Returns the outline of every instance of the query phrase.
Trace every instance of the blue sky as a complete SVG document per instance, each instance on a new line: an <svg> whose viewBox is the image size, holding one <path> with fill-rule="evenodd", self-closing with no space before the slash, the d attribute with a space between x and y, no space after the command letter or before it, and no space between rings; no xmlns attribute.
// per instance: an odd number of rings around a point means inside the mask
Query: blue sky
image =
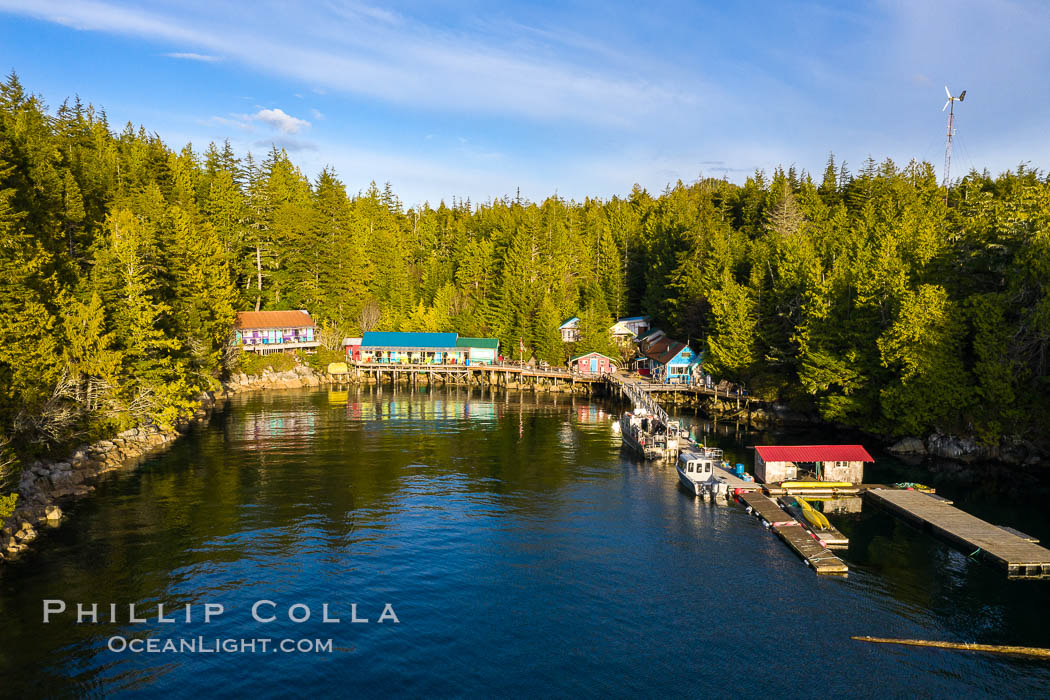
<svg viewBox="0 0 1050 700"><path fill-rule="evenodd" d="M1025 161L1042 170L1050 166L1050 91L1050 4L1044 2L887 0L872 3L578 2L487 3L483 2L220 2L0 1L0 70L16 70L25 85L54 107L74 93L106 110L114 129L130 120L159 133L172 147L230 139L237 151L261 154L276 142L312 177L325 165L333 166L352 192L388 180L407 204L469 197L477 202L516 192L535 200L553 193L572 198L626 194L636 182L656 193L678 179L688 182L702 174L741 181L757 168L793 165L820 175L829 151L855 168L869 155L903 164L915 156L943 167L945 85L969 92L958 108L953 173L986 168L997 173Z"/></svg>

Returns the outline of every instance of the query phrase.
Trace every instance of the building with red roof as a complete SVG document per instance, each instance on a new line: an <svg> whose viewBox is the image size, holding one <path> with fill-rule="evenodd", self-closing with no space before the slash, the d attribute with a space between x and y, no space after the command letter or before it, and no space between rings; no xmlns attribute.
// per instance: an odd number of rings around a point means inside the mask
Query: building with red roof
<svg viewBox="0 0 1050 700"><path fill-rule="evenodd" d="M755 475L763 483L773 483L798 479L800 470L810 472L820 480L842 482L863 483L863 464L875 461L861 445L813 445L781 446L756 446Z"/></svg>

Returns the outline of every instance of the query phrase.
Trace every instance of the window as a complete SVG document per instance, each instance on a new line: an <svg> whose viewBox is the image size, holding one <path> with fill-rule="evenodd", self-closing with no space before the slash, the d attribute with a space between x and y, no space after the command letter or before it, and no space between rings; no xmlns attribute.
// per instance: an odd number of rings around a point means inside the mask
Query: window
<svg viewBox="0 0 1050 700"><path fill-rule="evenodd" d="M694 463L690 462L687 467L687 471L691 473L694 471Z"/></svg>

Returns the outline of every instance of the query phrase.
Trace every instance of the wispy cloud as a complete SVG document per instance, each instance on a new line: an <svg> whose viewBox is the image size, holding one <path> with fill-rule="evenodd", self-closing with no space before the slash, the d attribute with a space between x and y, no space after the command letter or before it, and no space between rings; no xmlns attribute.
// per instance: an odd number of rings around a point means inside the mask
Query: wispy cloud
<svg viewBox="0 0 1050 700"><path fill-rule="evenodd" d="M188 60L202 62L218 62L222 61L222 58L217 56L188 52L175 52L173 53L165 53L164 56L176 59Z"/></svg>
<svg viewBox="0 0 1050 700"><path fill-rule="evenodd" d="M250 119L262 122L286 134L296 134L302 129L310 126L310 122L290 115L279 108L272 109L262 109L250 117Z"/></svg>
<svg viewBox="0 0 1050 700"><path fill-rule="evenodd" d="M636 69L645 59L642 55L625 56L616 64L606 55L567 59L552 53L523 53L508 45L508 31L490 33L445 29L416 22L382 9L356 3L288 7L270 6L266 17L248 17L233 30L217 30L225 24L220 8L194 4L192 10L130 7L100 0L77 2L70 0L28 4L12 0L0 0L0 9L77 28L179 43L222 55L269 74L294 78L322 90L338 90L395 103L459 113L510 115L528 119L563 119L622 127L639 125L683 106L699 107L701 95L695 81L660 77L655 71L642 78Z"/></svg>
<svg viewBox="0 0 1050 700"><path fill-rule="evenodd" d="M319 110L315 108L310 110L312 117L316 120L324 120L324 114Z"/></svg>

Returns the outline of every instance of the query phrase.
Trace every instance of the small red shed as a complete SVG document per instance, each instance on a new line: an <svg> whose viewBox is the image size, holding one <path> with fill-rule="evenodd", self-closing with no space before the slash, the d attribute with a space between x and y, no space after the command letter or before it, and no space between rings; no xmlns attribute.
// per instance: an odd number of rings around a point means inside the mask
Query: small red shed
<svg viewBox="0 0 1050 700"><path fill-rule="evenodd" d="M591 376L598 376L611 373L616 370L616 360L596 352L592 352L569 359L569 366L571 371L584 375Z"/></svg>

